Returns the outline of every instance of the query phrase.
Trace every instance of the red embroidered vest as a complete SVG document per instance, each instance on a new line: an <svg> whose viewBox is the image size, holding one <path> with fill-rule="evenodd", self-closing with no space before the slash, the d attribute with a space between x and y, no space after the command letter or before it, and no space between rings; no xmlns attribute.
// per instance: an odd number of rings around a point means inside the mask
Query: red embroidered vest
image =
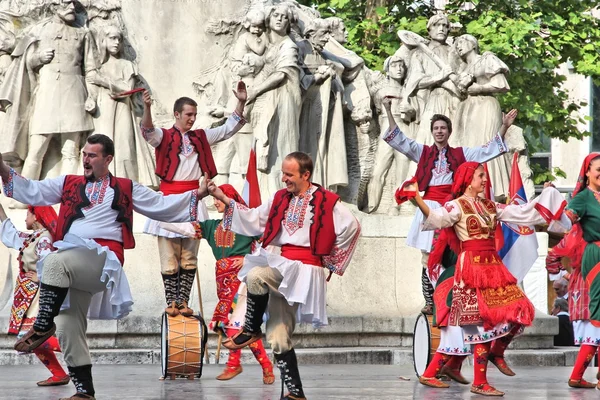
<svg viewBox="0 0 600 400"><path fill-rule="evenodd" d="M163 137L159 146L155 148L156 162L156 175L168 182L172 181L180 162L179 155L181 151L182 143L182 135L174 126L170 129L162 129L163 133ZM204 130L200 129L186 132L191 143L198 155L198 163L203 174L208 173L211 179L216 176L217 172L211 149Z"/></svg>
<svg viewBox="0 0 600 400"><path fill-rule="evenodd" d="M76 220L84 217L82 209L91 204L86 195L86 180L84 176L68 175L65 179L58 218L55 241L62 240L72 224ZM125 178L116 178L110 174L110 186L115 192L111 208L119 212L116 221L121 222L123 238L123 247L126 249L131 249L135 247L135 241L132 230L133 222L133 202L132 198L133 182Z"/></svg>
<svg viewBox="0 0 600 400"><path fill-rule="evenodd" d="M310 246L312 254L319 256L325 256L330 255L336 240L333 217L333 210L335 205L339 199L338 195L319 186L315 185L318 189L313 193L310 205L314 214L310 228ZM284 189L276 192L264 232L262 246L267 247L277 235L281 229L283 220L293 194Z"/></svg>
<svg viewBox="0 0 600 400"><path fill-rule="evenodd" d="M419 191L424 191L427 189L432 178L432 171L435 167L435 162L439 156L439 150L435 144L431 146L423 146L423 151L419 160L417 168L416 175ZM460 165L466 161L462 147L453 148L448 145L446 152L446 157L450 171L454 172Z"/></svg>

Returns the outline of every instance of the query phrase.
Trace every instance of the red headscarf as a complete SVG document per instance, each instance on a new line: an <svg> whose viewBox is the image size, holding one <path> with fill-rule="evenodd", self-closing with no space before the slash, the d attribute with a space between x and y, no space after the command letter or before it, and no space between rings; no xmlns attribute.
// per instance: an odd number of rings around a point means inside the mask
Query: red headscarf
<svg viewBox="0 0 600 400"><path fill-rule="evenodd" d="M229 184L223 184L218 187L224 192L226 196L235 201L245 206L247 206L246 202L244 200L241 195L237 192L233 186Z"/></svg>
<svg viewBox="0 0 600 400"><path fill-rule="evenodd" d="M36 219L44 228L48 230L52 237L54 238L56 232L57 222L57 215L55 211L52 206L28 206L28 211L35 215Z"/></svg>
<svg viewBox="0 0 600 400"><path fill-rule="evenodd" d="M581 167L575 188L572 194L572 198L581 191L587 187L587 178L586 174L589 169L592 160L597 157L600 157L600 153L594 152L596 153L590 153L584 160Z"/></svg>
<svg viewBox="0 0 600 400"><path fill-rule="evenodd" d="M454 173L453 178L454 182L452 187L451 192L452 199L455 199L463 195L468 186L471 184L475 171L481 164L474 162L466 162L461 164Z"/></svg>

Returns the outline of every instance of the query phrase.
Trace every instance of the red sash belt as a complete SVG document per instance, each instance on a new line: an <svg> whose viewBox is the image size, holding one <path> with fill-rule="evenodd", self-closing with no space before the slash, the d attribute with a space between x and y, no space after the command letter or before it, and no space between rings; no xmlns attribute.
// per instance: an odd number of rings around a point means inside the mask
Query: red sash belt
<svg viewBox="0 0 600 400"><path fill-rule="evenodd" d="M322 266L322 261L320 256L316 256L312 254L310 247L304 247L292 245L283 245L281 248L281 255L286 258L290 260L300 261L304 264L319 266Z"/></svg>
<svg viewBox="0 0 600 400"><path fill-rule="evenodd" d="M477 239L473 240L470 240L462 242L462 250L465 251L475 250L476 251L496 251L495 240L493 239Z"/></svg>
<svg viewBox="0 0 600 400"><path fill-rule="evenodd" d="M123 243L117 241L106 239L96 239L92 239L101 246L105 246L107 247L112 251L113 251L121 263L122 267L124 264L124 250Z"/></svg>
<svg viewBox="0 0 600 400"><path fill-rule="evenodd" d="M435 201L443 205L446 201L451 193L452 185L448 184L449 185L428 186L423 196L423 199L428 200Z"/></svg>
<svg viewBox="0 0 600 400"><path fill-rule="evenodd" d="M183 181L178 181L166 182L161 180L160 185L160 190L164 195L179 194L184 193L188 191L198 189L199 187L199 180Z"/></svg>

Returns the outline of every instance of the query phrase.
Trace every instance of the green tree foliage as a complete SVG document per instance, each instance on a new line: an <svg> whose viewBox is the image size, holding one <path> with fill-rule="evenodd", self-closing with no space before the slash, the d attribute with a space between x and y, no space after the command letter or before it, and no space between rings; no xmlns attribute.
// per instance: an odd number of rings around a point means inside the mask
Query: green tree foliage
<svg viewBox="0 0 600 400"><path fill-rule="evenodd" d="M573 100L563 88L566 77L558 68L565 63L576 72L591 77L600 84L600 29L598 20L590 11L597 5L595 0L473 0L469 2L462 0L450 0L446 7L450 20L457 28L452 31L453 36L468 33L478 38L481 52L492 51L508 65L511 71L508 80L511 87L510 92L498 97L503 109L517 108L520 112L516 123L526 129L530 151L539 151L542 136L566 140L570 138L582 138L590 133L580 131L577 125L586 121L575 112L588 104ZM349 47L365 59L367 66L373 69L380 69L386 57L393 54L400 44L395 32L400 29L412 30L426 37L426 21L436 12L429 1L381 0L305 0L299 2L318 9L324 17L336 15L345 20L349 33Z"/></svg>

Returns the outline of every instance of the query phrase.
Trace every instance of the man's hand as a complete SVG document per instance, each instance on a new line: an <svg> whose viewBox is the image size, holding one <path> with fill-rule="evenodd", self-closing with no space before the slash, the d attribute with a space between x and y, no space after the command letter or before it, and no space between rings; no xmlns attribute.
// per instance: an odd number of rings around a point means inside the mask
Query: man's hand
<svg viewBox="0 0 600 400"><path fill-rule="evenodd" d="M507 128L511 126L516 118L519 112L515 109L511 109L508 113L504 114L503 112L503 121L502 125Z"/></svg>
<svg viewBox="0 0 600 400"><path fill-rule="evenodd" d="M399 99L399 97L391 96L385 96L382 101L382 104L384 108L386 111L390 111L391 110L392 100L395 99Z"/></svg>
<svg viewBox="0 0 600 400"><path fill-rule="evenodd" d="M153 101L151 96L148 90L144 90L142 97L144 107L150 109Z"/></svg>
<svg viewBox="0 0 600 400"><path fill-rule="evenodd" d="M209 192L208 191L208 181L210 181L210 179L208 175L208 173L205 173L199 184L198 194L200 199L204 198L204 197L208 196Z"/></svg>
<svg viewBox="0 0 600 400"><path fill-rule="evenodd" d="M240 268L242 267L244 262L244 258L235 258L232 263L233 268L236 269Z"/></svg>
<svg viewBox="0 0 600 400"><path fill-rule="evenodd" d="M221 189L217 186L215 182L210 179L208 179L207 183L208 189L208 193L215 198L221 201L227 206L228 206L231 200L231 199L227 197Z"/></svg>
<svg viewBox="0 0 600 400"><path fill-rule="evenodd" d="M47 49L43 50L38 53L39 61L43 64L49 64L53 59L55 55L55 51L52 47Z"/></svg>
<svg viewBox="0 0 600 400"><path fill-rule="evenodd" d="M246 103L248 98L248 95L245 83L244 82L240 80L237 85L237 90L233 91L234 96L237 98L240 103Z"/></svg>

